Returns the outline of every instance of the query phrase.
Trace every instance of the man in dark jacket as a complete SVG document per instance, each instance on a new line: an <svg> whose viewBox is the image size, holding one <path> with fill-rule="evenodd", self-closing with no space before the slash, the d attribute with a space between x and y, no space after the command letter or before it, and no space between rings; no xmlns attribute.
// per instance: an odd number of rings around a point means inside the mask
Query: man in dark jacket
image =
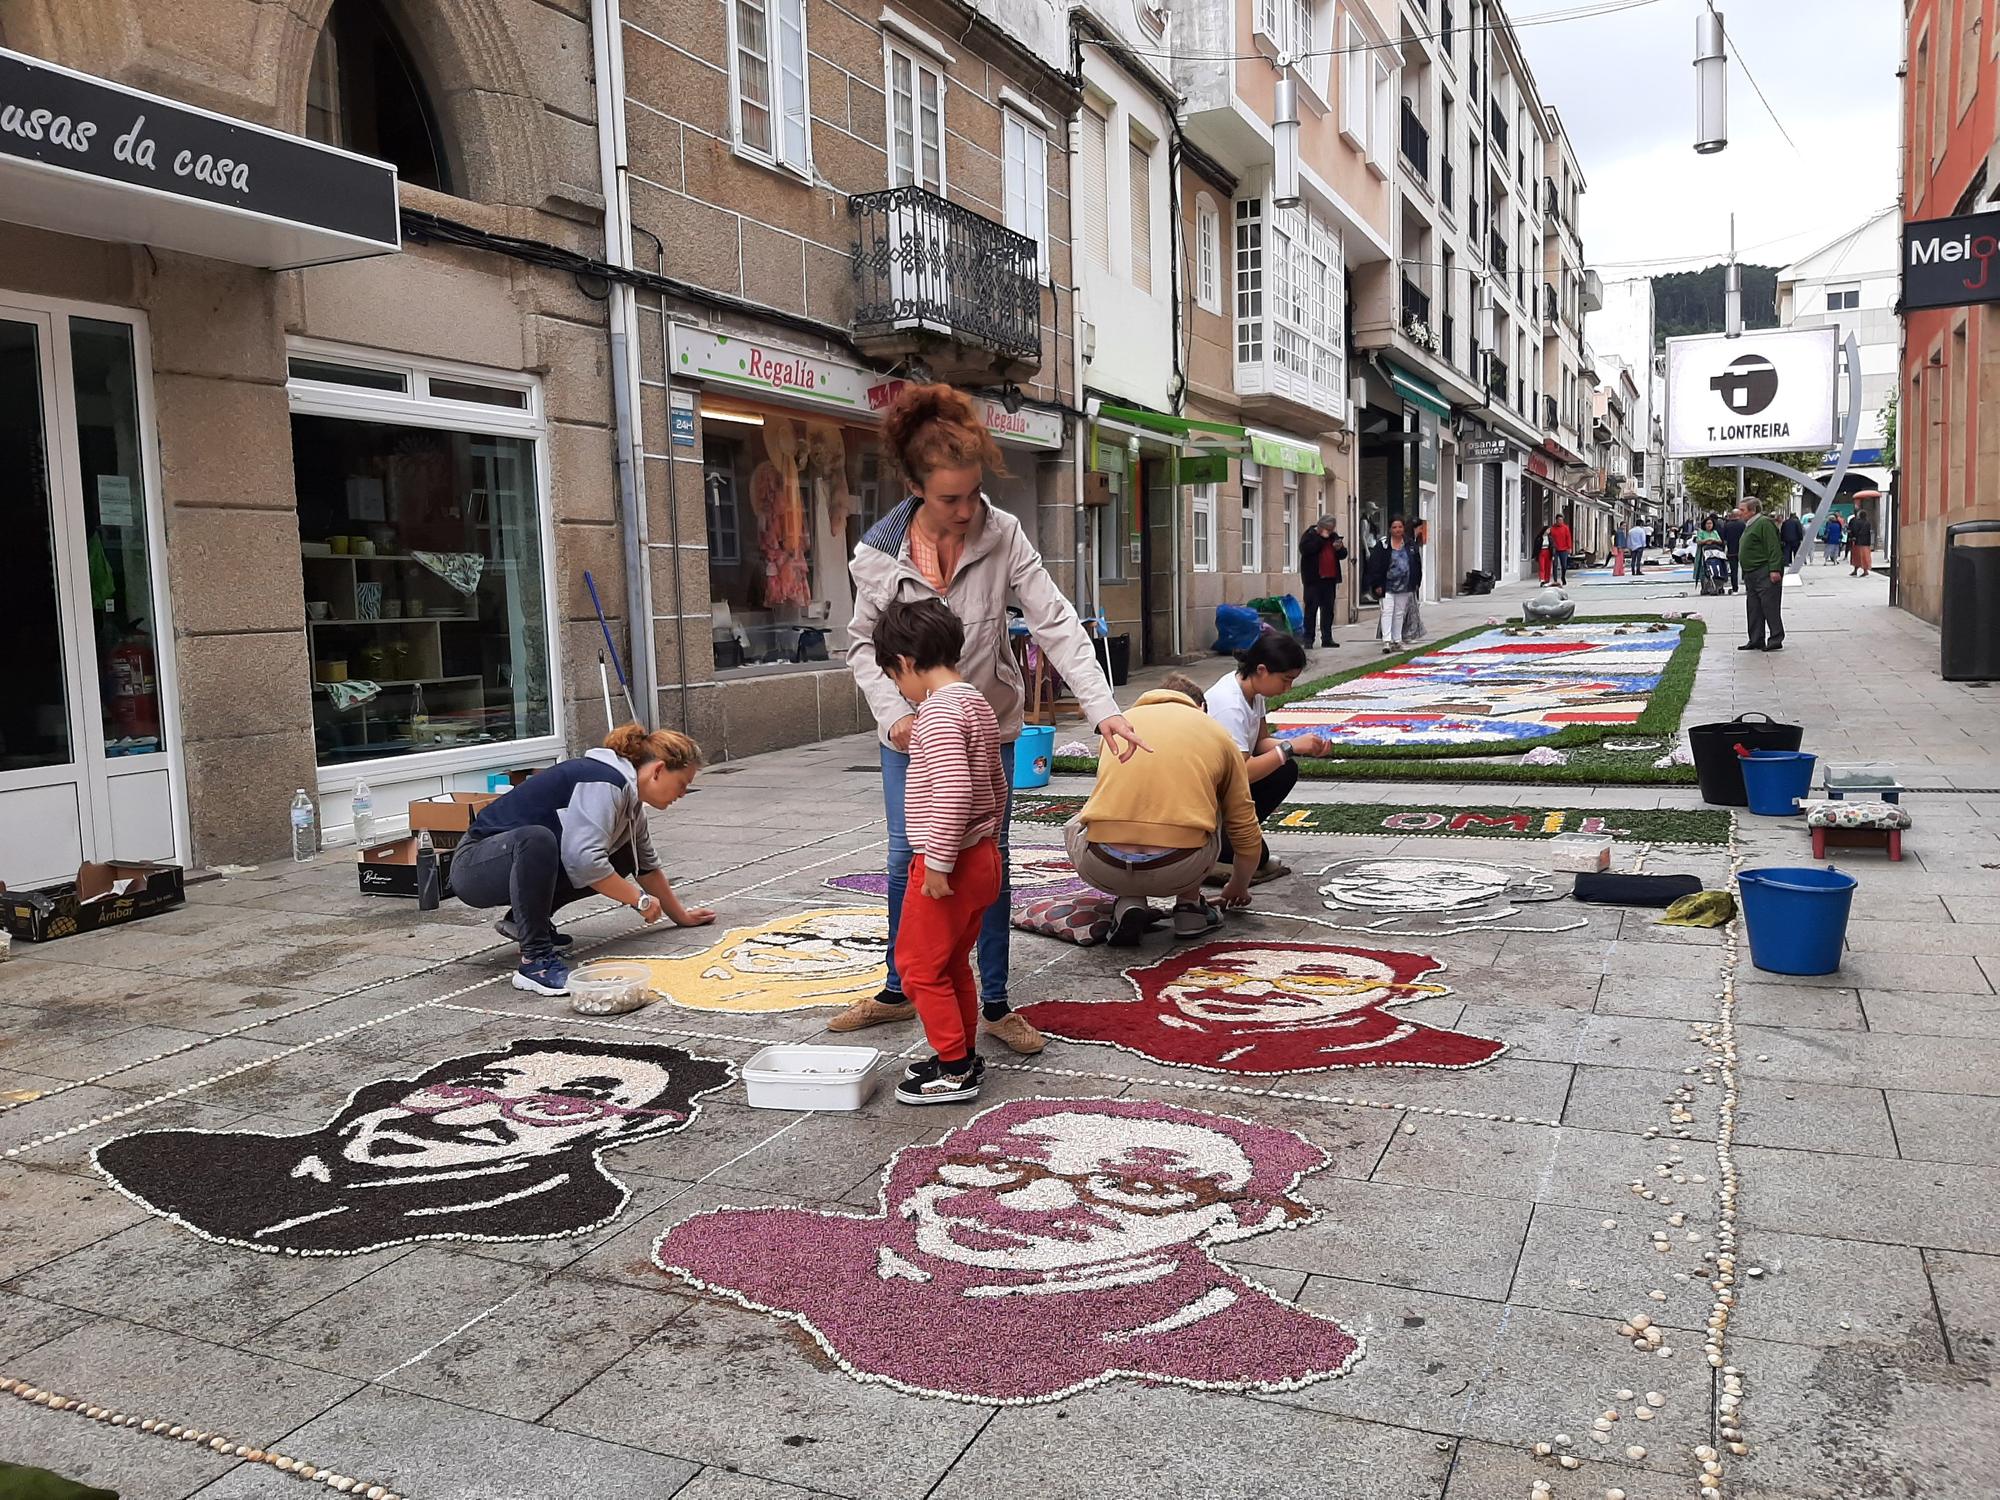
<svg viewBox="0 0 2000 1500"><path fill-rule="evenodd" d="M1786 569L1790 568L1804 539L1804 527L1797 515L1788 513L1779 529Z"/></svg>
<svg viewBox="0 0 2000 1500"><path fill-rule="evenodd" d="M1745 520L1733 512L1720 523L1719 532L1724 545L1729 575L1729 593L1734 594L1739 591L1741 581L1740 572L1740 545L1745 529Z"/></svg>
<svg viewBox="0 0 2000 1500"><path fill-rule="evenodd" d="M1316 524L1306 531L1300 542L1300 560L1304 606L1304 640L1309 646L1314 638L1317 617L1320 646L1332 648L1340 644L1333 639L1339 585L1343 577L1342 562L1348 555L1348 549L1337 531L1334 517L1323 514Z"/></svg>

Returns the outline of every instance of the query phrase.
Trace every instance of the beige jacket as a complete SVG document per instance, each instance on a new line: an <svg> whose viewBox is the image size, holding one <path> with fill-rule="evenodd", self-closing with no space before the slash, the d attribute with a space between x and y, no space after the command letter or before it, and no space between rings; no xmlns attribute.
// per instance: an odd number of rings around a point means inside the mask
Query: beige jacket
<svg viewBox="0 0 2000 1500"><path fill-rule="evenodd" d="M1120 711L1075 610L1049 577L1038 553L1014 517L986 501L982 523L968 539L960 567L941 596L909 559L908 530L920 501L912 497L867 531L849 564L855 596L847 661L877 720L879 741L887 746L890 728L915 711L877 664L871 637L878 615L887 603L941 597L965 627L966 643L958 671L984 695L997 718L1002 743L1017 739L1022 728L1025 691L1009 640L1007 608L1010 598L1020 604L1032 636L1082 705L1088 723L1095 726Z"/></svg>

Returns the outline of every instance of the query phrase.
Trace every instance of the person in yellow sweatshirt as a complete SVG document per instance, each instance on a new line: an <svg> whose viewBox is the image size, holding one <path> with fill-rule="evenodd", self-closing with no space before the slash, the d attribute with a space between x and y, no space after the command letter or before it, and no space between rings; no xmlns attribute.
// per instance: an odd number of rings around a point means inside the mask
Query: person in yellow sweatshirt
<svg viewBox="0 0 2000 1500"><path fill-rule="evenodd" d="M1143 695L1126 718L1154 754L1122 760L1109 748L1100 757L1095 790L1081 811L1064 828L1071 862L1082 880L1116 897L1110 946L1136 947L1148 924L1149 897L1174 896L1173 930L1176 937L1199 937L1222 926L1222 909L1202 898L1202 881L1219 857L1225 830L1232 853L1231 877L1220 897L1221 908L1248 906L1250 884L1262 857L1263 841L1241 751L1227 729L1207 714L1200 685L1179 673Z"/></svg>

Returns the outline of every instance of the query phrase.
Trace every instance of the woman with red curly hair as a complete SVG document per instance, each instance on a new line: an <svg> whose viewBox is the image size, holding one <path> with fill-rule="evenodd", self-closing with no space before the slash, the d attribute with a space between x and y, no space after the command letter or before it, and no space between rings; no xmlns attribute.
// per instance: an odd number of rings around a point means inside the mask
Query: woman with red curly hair
<svg viewBox="0 0 2000 1500"><path fill-rule="evenodd" d="M1120 711L1077 614L1049 576L1040 556L1014 517L989 502L981 491L985 470L1005 471L1000 452L969 397L948 385L905 385L883 420L887 448L910 488L910 496L866 533L849 565L856 595L847 661L877 720L889 831L889 914L892 939L899 921L913 855L903 815L909 741L916 712L877 663L872 641L877 617L889 603L940 598L964 626L965 644L957 671L986 697L998 722L1009 784L1025 696L1008 637L1008 604L1019 603L1030 633L1120 759L1146 748ZM1010 910L1004 819L1001 828L1003 885L981 928L977 955L984 1030L1018 1053L1039 1052L1044 1040L1007 1002ZM875 997L861 1000L830 1021L829 1030L844 1032L912 1018L892 951L886 987Z"/></svg>

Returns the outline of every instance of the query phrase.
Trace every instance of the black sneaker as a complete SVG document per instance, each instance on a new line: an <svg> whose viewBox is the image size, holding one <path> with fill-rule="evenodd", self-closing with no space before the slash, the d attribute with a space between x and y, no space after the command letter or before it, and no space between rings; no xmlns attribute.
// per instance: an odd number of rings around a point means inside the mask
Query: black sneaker
<svg viewBox="0 0 2000 1500"><path fill-rule="evenodd" d="M1108 946L1120 948L1138 947L1150 923L1150 905L1145 899L1120 897L1115 901L1112 929L1107 939Z"/></svg>
<svg viewBox="0 0 2000 1500"><path fill-rule="evenodd" d="M1747 643L1736 647L1740 651L1762 651L1766 649L1762 644L1756 643Z"/></svg>
<svg viewBox="0 0 2000 1500"><path fill-rule="evenodd" d="M898 1102L911 1105L956 1104L978 1099L983 1079L983 1067L975 1055L972 1066L961 1074L946 1071L940 1059L934 1056L912 1066L896 1091Z"/></svg>

